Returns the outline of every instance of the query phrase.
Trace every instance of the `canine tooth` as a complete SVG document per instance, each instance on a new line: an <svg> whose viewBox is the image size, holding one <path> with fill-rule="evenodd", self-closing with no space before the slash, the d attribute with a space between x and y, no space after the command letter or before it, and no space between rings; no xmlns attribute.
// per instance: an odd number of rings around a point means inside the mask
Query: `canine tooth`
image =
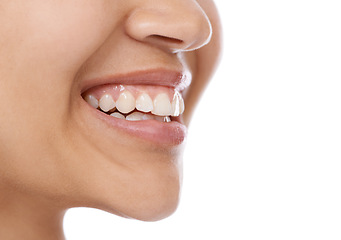
<svg viewBox="0 0 341 240"><path fill-rule="evenodd" d="M112 95L106 94L104 95L103 95L99 101L99 105L101 109L105 112L107 112L112 109L115 108L115 102L111 96Z"/></svg>
<svg viewBox="0 0 341 240"><path fill-rule="evenodd" d="M116 102L116 107L118 110L119 111L123 113L128 113L135 109L136 102L134 96L129 91L125 91L121 93L117 101Z"/></svg>
<svg viewBox="0 0 341 240"><path fill-rule="evenodd" d="M160 93L162 94L158 94L154 100L154 108L152 112L154 114L158 116L167 116L172 114L172 108L168 95L165 93Z"/></svg>
<svg viewBox="0 0 341 240"><path fill-rule="evenodd" d="M183 99L181 95L180 96L180 114L184 114L183 113L185 109L184 99Z"/></svg>
<svg viewBox="0 0 341 240"><path fill-rule="evenodd" d="M97 109L99 105L99 103L97 99L92 95L90 94L91 95L86 95L85 98L84 98L87 103L88 103L93 107Z"/></svg>
<svg viewBox="0 0 341 240"><path fill-rule="evenodd" d="M149 112L153 110L153 102L149 95L146 93L142 93L136 100L136 109L137 109L143 112Z"/></svg>
<svg viewBox="0 0 341 240"><path fill-rule="evenodd" d="M180 114L180 100L181 96L179 92L176 92L174 95L172 102L172 116L179 116Z"/></svg>
<svg viewBox="0 0 341 240"><path fill-rule="evenodd" d="M117 112L115 112L109 115L111 116L122 119L126 119L125 116Z"/></svg>
<svg viewBox="0 0 341 240"><path fill-rule="evenodd" d="M146 115L140 112L134 112L130 114L126 117L126 120L133 121L138 121L143 120L143 115Z"/></svg>

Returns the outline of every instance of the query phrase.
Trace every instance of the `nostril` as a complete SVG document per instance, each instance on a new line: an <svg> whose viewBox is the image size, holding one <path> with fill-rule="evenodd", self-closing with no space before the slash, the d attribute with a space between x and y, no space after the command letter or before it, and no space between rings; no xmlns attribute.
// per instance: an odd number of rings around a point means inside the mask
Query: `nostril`
<svg viewBox="0 0 341 240"><path fill-rule="evenodd" d="M178 45L183 44L184 41L176 38L168 37L156 34L152 34L154 35L151 35L147 37L146 36L146 40L149 40L155 42L153 41L160 42L161 42L173 44L177 44Z"/></svg>

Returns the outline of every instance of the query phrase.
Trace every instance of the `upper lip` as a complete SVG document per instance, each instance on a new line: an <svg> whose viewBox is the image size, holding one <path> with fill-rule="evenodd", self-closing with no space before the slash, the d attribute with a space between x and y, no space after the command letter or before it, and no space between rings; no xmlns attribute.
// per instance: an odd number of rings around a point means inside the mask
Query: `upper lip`
<svg viewBox="0 0 341 240"><path fill-rule="evenodd" d="M107 84L113 84L136 85L153 85L164 86L174 88L180 91L184 90L186 88L190 85L192 78L190 71L181 71L162 69L151 69L149 70L145 70L126 73L103 76L87 80L84 80L81 89L82 93L91 88L97 86Z"/></svg>

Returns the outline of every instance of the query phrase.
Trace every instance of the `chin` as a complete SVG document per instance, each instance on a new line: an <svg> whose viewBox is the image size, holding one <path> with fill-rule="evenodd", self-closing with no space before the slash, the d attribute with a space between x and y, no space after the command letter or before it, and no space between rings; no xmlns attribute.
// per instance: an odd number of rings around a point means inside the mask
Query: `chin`
<svg viewBox="0 0 341 240"><path fill-rule="evenodd" d="M82 171L84 176L78 176L76 181L72 181L80 183L77 187L78 191L74 196L75 204L71 207L89 207L99 209L122 217L144 221L157 221L166 218L175 212L179 204L182 184L182 154L178 151L170 153L165 149L150 153L150 148L147 153L132 154L119 162L112 158L108 158L97 160L97 168L91 168L85 167L88 172ZM99 163L107 163L104 165Z"/></svg>
<svg viewBox="0 0 341 240"><path fill-rule="evenodd" d="M182 180L182 169L179 168L178 165L174 165L170 162L167 161L164 168L153 168L149 166L149 170L145 172L136 179L130 193L126 198L123 207L115 209L121 209L121 211L126 217L144 221L157 221L165 218L174 213L178 206L180 199ZM129 202L129 204L125 203Z"/></svg>
<svg viewBox="0 0 341 240"><path fill-rule="evenodd" d="M141 201L137 203L134 208L131 208L126 217L138 220L151 222L152 221L158 221L168 217L173 214L176 210L179 204L180 188L179 186L173 187L175 186L164 186L162 190L158 189L154 192L150 198L145 199L141 199Z"/></svg>
<svg viewBox="0 0 341 240"><path fill-rule="evenodd" d="M149 176L146 176L145 181L141 183L141 182L135 184L136 187L132 191L130 196L126 199L125 205L120 208L115 209L121 209L121 212L125 217L145 221L157 221L165 218L169 216L175 212L178 206L180 200L181 186L181 179L179 173L170 173L162 175L161 177L158 171L157 173L148 173ZM126 204L128 202L130 204Z"/></svg>
<svg viewBox="0 0 341 240"><path fill-rule="evenodd" d="M140 189L132 189L130 196L120 197L121 202L117 204L117 196L113 196L111 201L105 195L105 199L99 206L97 198L97 204L93 205L95 207L113 214L130 219L134 219L148 222L161 220L170 216L175 212L179 204L181 188L181 183L176 180L166 180L162 179L153 183L145 183L144 187L140 182L135 184L141 186Z"/></svg>

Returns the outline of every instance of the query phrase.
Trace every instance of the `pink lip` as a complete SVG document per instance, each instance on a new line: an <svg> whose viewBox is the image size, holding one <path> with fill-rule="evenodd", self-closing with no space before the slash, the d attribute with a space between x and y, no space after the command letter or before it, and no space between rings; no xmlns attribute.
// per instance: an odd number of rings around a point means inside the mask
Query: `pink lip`
<svg viewBox="0 0 341 240"><path fill-rule="evenodd" d="M105 114L95 109L90 106L84 101L85 107L89 114L102 121L105 127L112 128L119 131L155 144L166 146L174 146L179 145L185 141L187 133L187 127L181 123L177 121L173 121L169 123L165 123L159 122L155 120L133 121L129 121L116 118Z"/></svg>
<svg viewBox="0 0 341 240"><path fill-rule="evenodd" d="M88 112L90 122L91 121L102 121L104 127L108 129L108 127L141 139L157 144L172 146L178 145L185 141L187 133L187 128L182 122L182 117L172 118L172 122L168 123L159 122L155 120L133 121L124 120L113 117L93 108L83 100L82 101L84 106L83 109ZM141 85L148 85L165 86L183 90L185 88L190 85L191 78L190 74L175 71L159 70L155 70L151 71L142 71L125 74L99 78L86 81L83 80L82 93L91 88L97 86L107 84Z"/></svg>
<svg viewBox="0 0 341 240"><path fill-rule="evenodd" d="M153 70L149 70L139 71L122 74L110 75L82 81L81 91L82 93L91 88L97 86L107 84L114 84L137 85L154 85L171 87L177 89L178 91L182 91L190 85L192 78L190 71L177 71L161 69L155 69Z"/></svg>

